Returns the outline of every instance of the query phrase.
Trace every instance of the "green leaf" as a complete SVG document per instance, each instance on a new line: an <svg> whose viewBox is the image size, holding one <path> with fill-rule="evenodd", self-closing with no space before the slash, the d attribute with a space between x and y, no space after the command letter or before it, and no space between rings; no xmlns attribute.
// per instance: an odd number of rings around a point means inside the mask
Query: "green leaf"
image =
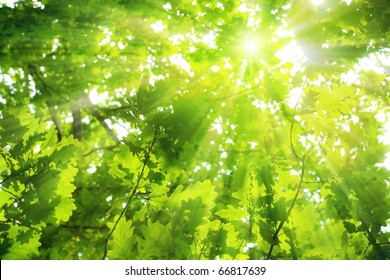
<svg viewBox="0 0 390 280"><path fill-rule="evenodd" d="M262 221L259 221L260 231L261 236L263 237L265 241L269 243L271 245L278 245L279 243L279 242L278 238L274 238L274 231L272 230L270 225Z"/></svg>
<svg viewBox="0 0 390 280"><path fill-rule="evenodd" d="M171 196L165 199L161 199L167 203L176 205L183 201L187 201L197 197L201 197L204 204L206 204L211 210L215 205L215 200L218 194L215 190L215 187L211 184L210 180L205 180L205 181L192 184L186 188L183 186L178 186L172 194Z"/></svg>
<svg viewBox="0 0 390 280"><path fill-rule="evenodd" d="M40 235L33 230L28 228L15 225L11 225L9 231L8 229L8 234L7 238L13 240L12 245L7 248L7 252L2 255L1 259L18 260L28 259L34 256L38 256L39 254L38 248L42 245L39 241Z"/></svg>
<svg viewBox="0 0 390 280"><path fill-rule="evenodd" d="M141 165L142 164L139 160L137 156L132 153L127 145L120 145L120 151L114 158L114 163L115 161L120 164L125 168L134 173L137 172Z"/></svg>
<svg viewBox="0 0 390 280"><path fill-rule="evenodd" d="M139 258L144 259L153 259L164 258L164 256L168 256L170 251L174 249L172 248L173 240L174 236L171 236L171 223L164 225L157 221L153 223L149 220L146 227L145 225L142 229L142 237L137 238L137 246L138 254Z"/></svg>
<svg viewBox="0 0 390 280"><path fill-rule="evenodd" d="M21 141L24 135L28 130L28 128L22 125L21 126L21 121L17 116L10 114L7 112L2 112L2 117L0 120L0 128L1 126L0 135L0 146L3 147L7 145L8 144L15 144Z"/></svg>
<svg viewBox="0 0 390 280"><path fill-rule="evenodd" d="M134 258L134 248L133 248L135 241L135 237L133 236L134 228L131 220L127 221L125 217L121 217L111 238L108 244L109 245L108 256L111 259L116 259L121 260L130 259ZM107 225L112 229L113 225L112 223ZM116 221L117 216L114 220Z"/></svg>
<svg viewBox="0 0 390 280"><path fill-rule="evenodd" d="M173 222L173 227L177 227L185 234L189 234L191 235L195 233L197 227L204 223L205 223L205 219L208 215L208 209L207 205L203 201L201 197L198 197L194 199L190 199L187 201L182 201L181 209L179 209Z"/></svg>
<svg viewBox="0 0 390 280"><path fill-rule="evenodd" d="M384 233L390 219L390 204L388 154L389 93L388 64L389 12L387 0L356 0L347 5L344 1L328 0L316 6L307 0L243 1L155 1L151 0L115 1L78 1L76 6L68 1L44 0L42 6L36 1L13 1L16 5L0 4L0 144L0 257L31 259L99 259L108 244L108 259L338 259L388 259L388 234ZM106 228L123 210L124 202L127 208L112 236Z"/></svg>
<svg viewBox="0 0 390 280"><path fill-rule="evenodd" d="M240 220L244 219L249 216L249 214L245 209L241 208L234 208L233 206L229 205L228 204L227 209L223 209L216 212L215 214L220 217L224 219L231 220Z"/></svg>
<svg viewBox="0 0 390 280"><path fill-rule="evenodd" d="M270 165L266 164L267 165L263 165L261 169L258 173L258 181L264 183L265 186L269 192L272 190L272 186L274 182L273 177L273 173Z"/></svg>

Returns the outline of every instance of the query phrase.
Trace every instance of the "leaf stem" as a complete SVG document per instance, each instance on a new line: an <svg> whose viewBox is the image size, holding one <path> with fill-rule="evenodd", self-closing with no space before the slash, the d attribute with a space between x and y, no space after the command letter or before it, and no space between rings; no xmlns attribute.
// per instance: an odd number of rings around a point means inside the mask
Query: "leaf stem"
<svg viewBox="0 0 390 280"><path fill-rule="evenodd" d="M294 107L294 114L291 122L290 129L290 142L291 150L294 156L300 161L301 165L301 171L300 178L294 198L287 212L285 219L281 221L276 230L273 236L273 240L277 240L279 234L290 215L294 207L303 185L304 184L305 164L306 157L310 150L306 152L303 156L299 156L294 146L292 138L293 134L293 129L295 122L295 118L300 100L303 97L304 89L307 83L310 71L309 69L301 88L301 91L298 99ZM272 253L274 246L272 243L267 255L267 259L270 260L272 255Z"/></svg>
<svg viewBox="0 0 390 280"><path fill-rule="evenodd" d="M104 252L102 258L103 261L106 257L108 252L108 243L118 224L120 220L125 214L132 200L136 194L139 187L140 182L143 177L144 172L147 164L150 157L151 152L155 144L159 134L156 130L154 136L145 158L143 162L143 165L138 177L136 184L127 201L125 206L116 221L114 225L106 239L104 246Z"/></svg>
<svg viewBox="0 0 390 280"><path fill-rule="evenodd" d="M303 178L304 178L305 168L305 161L307 154L307 152L302 158L301 163L302 165L300 178L294 198L287 212L285 219L281 221L275 232L273 236L273 240L277 240L280 231L282 230L283 226L289 217L295 205L304 183ZM267 255L267 259L270 260L274 245L271 245L271 246Z"/></svg>

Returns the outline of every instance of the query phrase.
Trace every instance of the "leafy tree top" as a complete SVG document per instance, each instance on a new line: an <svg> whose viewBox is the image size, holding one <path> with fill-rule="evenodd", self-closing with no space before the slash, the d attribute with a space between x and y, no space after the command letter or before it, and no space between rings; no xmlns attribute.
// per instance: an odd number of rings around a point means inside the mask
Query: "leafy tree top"
<svg viewBox="0 0 390 280"><path fill-rule="evenodd" d="M385 164L388 150L389 92L389 10L387 0L345 0L208 1L102 0L74 1L21 1L0 1L0 187L0 254L2 259L40 258L45 259L267 259L389 259L389 172Z"/></svg>

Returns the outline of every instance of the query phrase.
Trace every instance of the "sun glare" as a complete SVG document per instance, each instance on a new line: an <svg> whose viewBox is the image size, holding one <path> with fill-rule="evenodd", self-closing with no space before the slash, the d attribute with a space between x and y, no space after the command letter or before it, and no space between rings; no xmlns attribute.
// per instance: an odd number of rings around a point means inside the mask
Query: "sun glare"
<svg viewBox="0 0 390 280"><path fill-rule="evenodd" d="M243 40L242 45L243 50L245 53L245 55L249 57L257 55L259 52L260 43L258 39L254 38L248 38Z"/></svg>
<svg viewBox="0 0 390 280"><path fill-rule="evenodd" d="M316 6L318 6L322 4L323 2L324 4L324 0L311 0L312 3Z"/></svg>

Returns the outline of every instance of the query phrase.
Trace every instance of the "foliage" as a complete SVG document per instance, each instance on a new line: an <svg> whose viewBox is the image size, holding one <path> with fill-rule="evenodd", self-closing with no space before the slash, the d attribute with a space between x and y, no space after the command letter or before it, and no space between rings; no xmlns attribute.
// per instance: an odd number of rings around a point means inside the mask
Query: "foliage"
<svg viewBox="0 0 390 280"><path fill-rule="evenodd" d="M318 6L307 0L252 1L248 0L215 1L95 0L82 1L48 0L37 1L21 0L11 4L0 0L0 187L0 259L390 259L390 208L389 171L384 164L389 147L385 137L389 114L389 65L390 11L386 0L328 0Z"/></svg>

